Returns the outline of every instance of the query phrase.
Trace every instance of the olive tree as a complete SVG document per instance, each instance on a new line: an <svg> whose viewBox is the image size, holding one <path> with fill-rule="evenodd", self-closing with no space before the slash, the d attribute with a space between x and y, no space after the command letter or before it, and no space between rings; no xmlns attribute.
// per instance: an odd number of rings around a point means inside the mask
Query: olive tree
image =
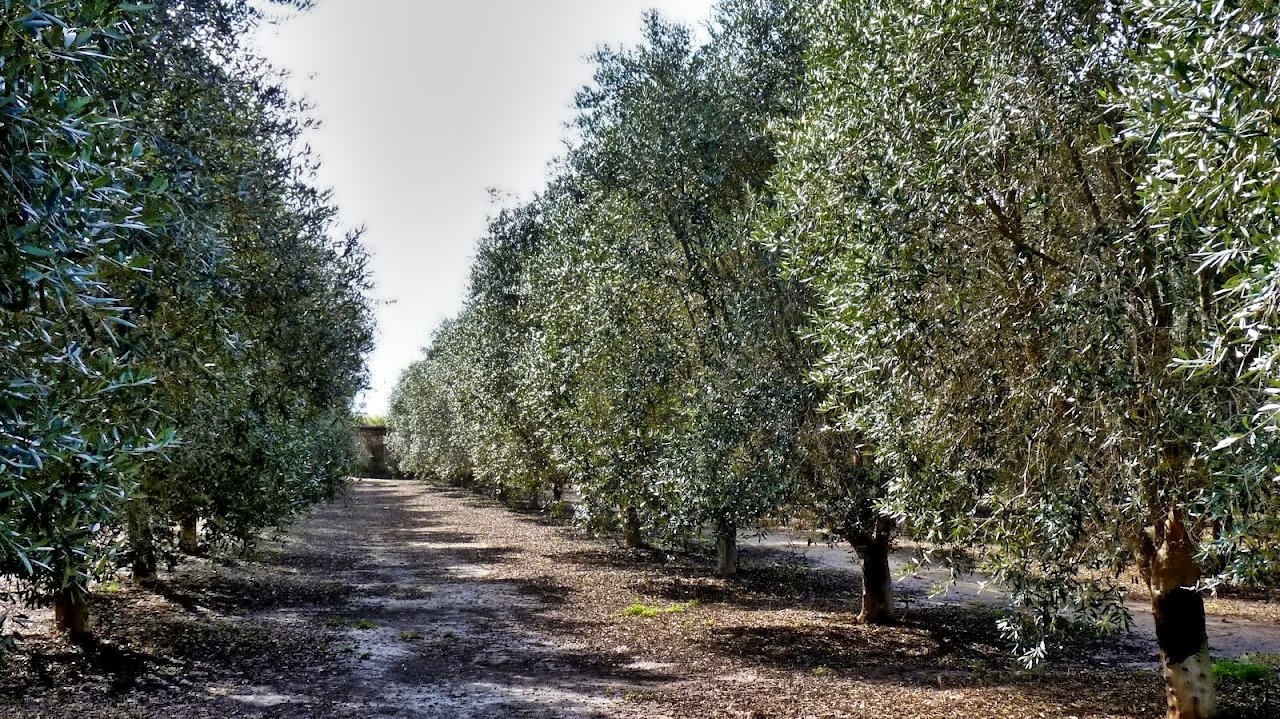
<svg viewBox="0 0 1280 719"><path fill-rule="evenodd" d="M1122 93L1149 38L1110 2L959 4L935 7L890 1L873 3L825 2L811 18L821 37L812 55L813 103L793 133L779 179L788 196L782 240L798 272L824 296L814 329L828 350L820 374L847 427L865 436L887 484L883 508L908 519L915 534L940 546L983 547L983 563L1008 590L1017 614L1002 626L1032 661L1046 653L1045 633L1079 620L1106 631L1127 624L1117 572L1137 565L1150 586L1170 696L1170 716L1206 717L1213 713L1196 547L1209 533L1224 486L1239 488L1240 461L1213 450L1244 419L1240 410L1264 401L1265 382L1231 368L1189 375L1177 371L1179 358L1196 356L1227 320L1217 305L1225 279L1206 274L1195 232L1164 232L1141 194L1154 143L1125 142L1126 115L1105 99ZM1252 463L1272 462L1270 442L1251 444Z"/></svg>
<svg viewBox="0 0 1280 719"><path fill-rule="evenodd" d="M774 157L770 122L794 112L800 98L804 46L793 3L726 3L716 14L710 43L695 47L688 30L649 16L644 43L634 49L598 52L595 82L578 95L580 143L569 156L569 166L590 184L615 220L586 236L654 288L623 299L646 302L663 296L674 315L652 329L635 327L627 335L655 340L652 369L631 371L653 388L657 377L667 384L664 411L647 418L662 447L642 470L654 494L665 497L673 527L686 534L709 524L719 549L721 574L736 572L736 538L741 528L778 509L789 496L795 433L806 395L802 366L792 361L793 326L780 316L789 296L770 251L756 243L753 231ZM627 362L640 355L631 347Z"/></svg>

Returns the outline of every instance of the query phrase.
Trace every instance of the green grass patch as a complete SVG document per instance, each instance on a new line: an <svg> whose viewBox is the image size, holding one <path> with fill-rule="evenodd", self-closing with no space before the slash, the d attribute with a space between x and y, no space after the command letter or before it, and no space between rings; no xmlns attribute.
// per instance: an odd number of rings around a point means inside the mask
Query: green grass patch
<svg viewBox="0 0 1280 719"><path fill-rule="evenodd" d="M400 639L404 641L412 641L420 638L420 633L415 630L407 630L405 631L401 631L399 635Z"/></svg>
<svg viewBox="0 0 1280 719"><path fill-rule="evenodd" d="M1231 659L1225 658L1217 660L1213 663L1212 670L1215 680L1219 682L1225 681L1246 684L1259 683L1274 677L1276 670L1271 666L1248 655L1244 655L1238 659Z"/></svg>
<svg viewBox="0 0 1280 719"><path fill-rule="evenodd" d="M622 610L621 615L624 616L650 618L665 614L684 612L698 604L697 599L689 602L677 603L663 607L641 603L634 603Z"/></svg>
<svg viewBox="0 0 1280 719"><path fill-rule="evenodd" d="M366 619L361 619L351 623L353 628L361 630L370 630L376 628L376 624L370 620Z"/></svg>

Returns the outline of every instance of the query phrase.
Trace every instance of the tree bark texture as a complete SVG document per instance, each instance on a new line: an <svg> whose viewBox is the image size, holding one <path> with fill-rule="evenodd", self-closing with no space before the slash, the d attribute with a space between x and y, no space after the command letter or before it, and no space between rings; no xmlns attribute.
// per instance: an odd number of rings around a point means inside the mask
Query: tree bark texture
<svg viewBox="0 0 1280 719"><path fill-rule="evenodd" d="M1177 513L1173 512L1147 529L1143 541L1143 574L1149 588L1167 695L1167 719L1210 719L1216 715L1216 697L1210 662L1203 598L1195 588L1200 578L1200 570L1194 559L1195 543Z"/></svg>
<svg viewBox="0 0 1280 719"><path fill-rule="evenodd" d="M862 607L858 620L868 624L890 624L896 620L893 601L892 577L889 565L889 555L897 525L893 519L881 516L876 518L870 532L857 530L851 527L841 534L850 542L859 557L862 581Z"/></svg>
<svg viewBox="0 0 1280 719"><path fill-rule="evenodd" d="M860 621L870 624L887 624L893 622L895 618L893 603L892 580L888 559L890 542L887 537L882 540L877 538L855 547L861 565L862 583L862 608L859 617Z"/></svg>

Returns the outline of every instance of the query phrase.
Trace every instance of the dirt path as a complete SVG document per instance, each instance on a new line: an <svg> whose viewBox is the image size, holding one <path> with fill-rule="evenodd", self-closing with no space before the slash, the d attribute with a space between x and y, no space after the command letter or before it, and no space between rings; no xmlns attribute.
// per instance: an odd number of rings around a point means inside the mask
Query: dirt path
<svg viewBox="0 0 1280 719"><path fill-rule="evenodd" d="M584 539L535 515L519 514L465 492L402 481L359 480L339 502L321 507L251 563L190 562L168 576L159 595L121 586L102 586L93 601L103 643L81 650L51 635L47 616L39 613L0 675L0 717L16 719L219 719L488 718L631 719L691 718L814 719L905 717L1153 717L1161 714L1161 681L1155 672L1123 666L1146 661L1150 646L1082 641L1036 671L1019 671L993 632L996 610L978 604L911 606L898 627L867 627L854 623L856 588L851 571L798 557L786 547L746 546L741 577L730 584L712 576L713 557L622 549L612 542ZM1273 695L1253 687L1225 687L1224 704L1238 718L1280 716ZM1122 660L1104 668L1091 658L1103 649Z"/></svg>
<svg viewBox="0 0 1280 719"><path fill-rule="evenodd" d="M644 688L656 678L644 671L604 661L571 639L572 629L554 614L566 591L555 582L553 562L537 553L555 534L552 529L524 521L465 492L425 488L417 483L361 479L343 505L325 509L290 535L281 552L292 565L324 568L328 576L353 588L354 596L330 622L346 626L342 652L351 658L353 675L347 703L361 716L398 717L509 717L614 716L624 694Z"/></svg>

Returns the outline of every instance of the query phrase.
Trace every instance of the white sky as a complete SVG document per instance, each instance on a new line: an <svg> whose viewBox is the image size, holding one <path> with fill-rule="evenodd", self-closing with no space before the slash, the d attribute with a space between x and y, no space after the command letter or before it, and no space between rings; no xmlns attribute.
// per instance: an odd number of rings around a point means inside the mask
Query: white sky
<svg viewBox="0 0 1280 719"><path fill-rule="evenodd" d="M324 163L320 181L333 187L345 224L367 226L366 245L373 255L379 326L378 345L370 359L372 388L363 398L365 412L382 414L399 372L419 356L433 329L459 308L475 240L483 231L491 209L488 187L525 197L542 188L548 162L561 152L574 94L592 75L586 56L598 46L638 42L643 11L651 8L688 25L700 26L710 13L711 0L320 0L312 11L261 31L260 50L276 65L291 71L293 92L310 98L323 125L308 138Z"/></svg>

